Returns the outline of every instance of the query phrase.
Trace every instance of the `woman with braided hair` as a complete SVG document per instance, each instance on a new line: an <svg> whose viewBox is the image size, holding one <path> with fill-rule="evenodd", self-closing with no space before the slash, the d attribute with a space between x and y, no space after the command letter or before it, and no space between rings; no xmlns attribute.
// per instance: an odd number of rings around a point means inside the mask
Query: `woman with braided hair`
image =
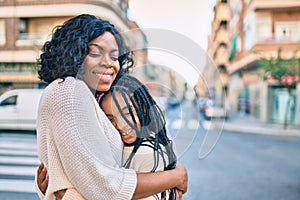
<svg viewBox="0 0 300 200"><path fill-rule="evenodd" d="M133 169L137 172L151 172L168 170L176 168L176 156L173 150L172 140L169 139L166 132L165 121L164 115L150 94L147 88L137 79L132 76L125 74L118 79L117 79L115 84L111 87L109 91L104 94L100 101L100 106L108 118L118 131L124 143L123 155L124 167ZM146 198L147 200L154 199L167 199L172 200L176 199L176 189L172 188L159 194Z"/></svg>

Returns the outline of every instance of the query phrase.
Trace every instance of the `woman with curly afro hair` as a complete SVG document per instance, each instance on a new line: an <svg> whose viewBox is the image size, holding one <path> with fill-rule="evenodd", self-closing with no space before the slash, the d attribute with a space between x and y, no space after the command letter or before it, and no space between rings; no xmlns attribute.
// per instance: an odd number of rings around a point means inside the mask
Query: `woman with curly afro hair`
<svg viewBox="0 0 300 200"><path fill-rule="evenodd" d="M131 169L122 168L122 154L123 144L118 132L100 108L97 101L103 92L108 91L116 79L129 70L134 64L130 51L126 46L122 37L115 27L109 22L88 14L83 14L67 20L62 26L56 27L50 41L46 42L42 49L42 53L38 61L40 79L49 84L44 91L39 104L37 131L38 153L42 163L37 172L36 179L39 186L46 186L46 188L40 187L42 191L46 190L45 196L39 195L44 199L129 199L137 199L149 196L176 187L185 194L187 187L187 173L185 167L179 163L175 169L160 172L138 173ZM45 176L47 167L49 178L45 179L41 178Z"/></svg>

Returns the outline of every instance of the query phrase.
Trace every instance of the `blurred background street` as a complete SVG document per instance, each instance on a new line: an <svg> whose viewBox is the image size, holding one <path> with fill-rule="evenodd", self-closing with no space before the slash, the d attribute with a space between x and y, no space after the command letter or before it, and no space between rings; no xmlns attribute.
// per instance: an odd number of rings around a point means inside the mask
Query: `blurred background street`
<svg viewBox="0 0 300 200"><path fill-rule="evenodd" d="M101 0L97 1L85 0L40 1L32 0L0 0L0 200L38 199L34 187L34 174L38 163L35 128L37 109L40 93L47 85L39 80L36 67L36 62L43 44L48 40L53 28L70 18L83 13L89 13L110 21L119 29L134 54L135 66L132 74L145 83L165 113L169 132L173 137L179 159L188 168L190 181L189 190L184 199L196 200L200 199L217 200L223 199L238 200L256 199L261 200L300 200L300 26L300 0L192 0L188 1L172 0ZM23 89L29 89L26 93Z"/></svg>

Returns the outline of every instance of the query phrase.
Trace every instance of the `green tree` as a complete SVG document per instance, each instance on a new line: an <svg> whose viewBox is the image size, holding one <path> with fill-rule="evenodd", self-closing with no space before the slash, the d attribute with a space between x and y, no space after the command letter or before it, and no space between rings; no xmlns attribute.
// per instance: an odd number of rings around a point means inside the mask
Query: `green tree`
<svg viewBox="0 0 300 200"><path fill-rule="evenodd" d="M263 58L259 59L259 64L262 68L264 71L263 76L264 80L269 82L276 83L287 89L289 96L289 98L286 107L284 121L284 129L288 128L287 127L287 125L288 111L289 111L292 99L292 89L296 86L299 81L300 73L300 59L296 58L295 56L289 59L283 59L281 55L282 51L281 47L280 49L279 47L277 57L269 58L271 59Z"/></svg>

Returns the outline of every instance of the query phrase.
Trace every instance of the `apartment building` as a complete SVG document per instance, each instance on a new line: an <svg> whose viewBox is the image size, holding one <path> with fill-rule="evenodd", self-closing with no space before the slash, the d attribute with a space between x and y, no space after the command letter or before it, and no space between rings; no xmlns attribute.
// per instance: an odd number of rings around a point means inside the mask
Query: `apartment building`
<svg viewBox="0 0 300 200"><path fill-rule="evenodd" d="M221 100L228 109L255 117L263 122L280 123L284 123L286 117L288 123L293 124L300 125L300 87L299 80L297 85L291 88L291 99L286 113L287 104L290 98L288 90L279 83L266 81L260 76L264 70L259 61L262 58L272 58L277 56L280 48L282 58L287 59L293 57L300 58L300 0L295 0L216 0L214 8L214 16L211 27L211 34L208 39L208 47L207 52L210 59L205 70L199 80L197 87L198 95L213 97Z"/></svg>
<svg viewBox="0 0 300 200"><path fill-rule="evenodd" d="M282 58L300 57L300 0L231 0L230 4L232 15L229 25L230 46L229 51L229 62L227 69L230 75L229 92L229 97L231 104L231 108L237 111L245 112L259 119L263 122L279 123L283 123L285 118L287 102L289 98L288 90L277 83L273 83L263 80L260 76L262 69L258 61L262 57L268 58L277 57L278 49L282 49ZM292 99L287 114L288 123L300 125L300 84L299 83L291 89Z"/></svg>
<svg viewBox="0 0 300 200"><path fill-rule="evenodd" d="M227 95L228 91L229 75L228 76L229 58L230 39L229 30L229 25L232 15L230 6L229 1L225 0L216 0L216 2L213 10L214 14L211 26L211 33L208 38L208 44L207 53L208 58L206 66L203 71L201 76L199 78L196 89L199 96L205 96L213 99L219 104L228 108L229 100Z"/></svg>
<svg viewBox="0 0 300 200"><path fill-rule="evenodd" d="M96 1L92 0L19 0L0 0L0 93L9 88L36 88L45 87L44 83L39 81L36 71L36 60L39 55L41 47L48 39L53 28L57 25L61 24L68 19L79 14L86 13L95 15L108 20L115 24L120 32L125 32L134 28L138 28L136 24L128 19L126 13L128 6L128 0L100 0ZM135 31L134 37L142 41L144 36L141 32ZM142 58L140 62L147 60ZM129 41L129 43L134 43L134 41ZM130 38L125 39L130 40Z"/></svg>

